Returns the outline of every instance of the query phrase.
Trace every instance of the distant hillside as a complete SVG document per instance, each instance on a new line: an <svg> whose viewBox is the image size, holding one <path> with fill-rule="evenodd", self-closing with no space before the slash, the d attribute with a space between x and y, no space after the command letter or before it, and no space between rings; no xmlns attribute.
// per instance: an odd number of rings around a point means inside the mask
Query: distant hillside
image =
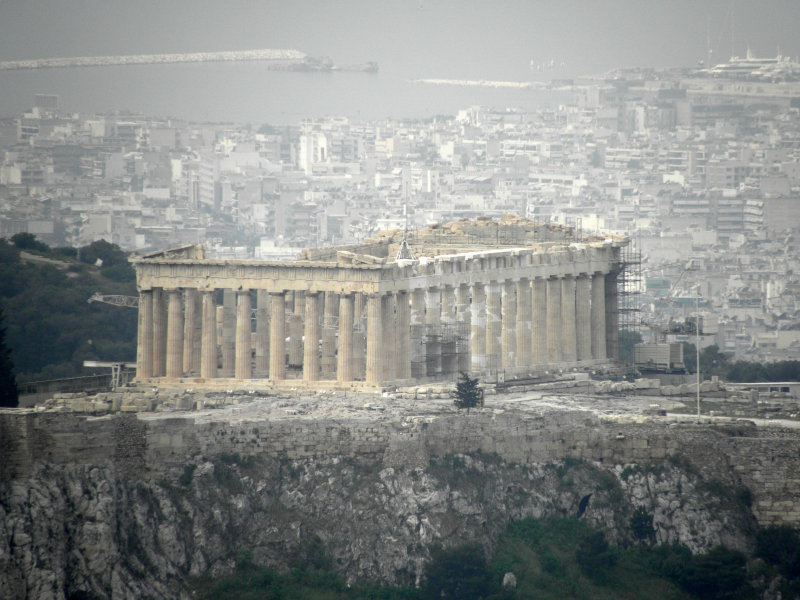
<svg viewBox="0 0 800 600"><path fill-rule="evenodd" d="M101 240L81 248L50 248L29 234L17 234L9 240L0 239L0 304L5 312L6 344L10 350L17 382L76 376L88 373L82 366L83 360L135 360L137 317L135 310L86 301L94 293L136 295L135 274L120 247Z"/></svg>

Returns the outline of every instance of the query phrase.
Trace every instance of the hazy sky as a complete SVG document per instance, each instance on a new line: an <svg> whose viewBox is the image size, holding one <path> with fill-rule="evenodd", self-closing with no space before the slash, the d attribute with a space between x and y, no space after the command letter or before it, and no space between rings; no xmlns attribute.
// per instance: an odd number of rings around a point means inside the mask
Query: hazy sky
<svg viewBox="0 0 800 600"><path fill-rule="evenodd" d="M651 0L562 0L558 1L510 0L272 0L261 1L159 0L0 0L0 59L60 56L236 49L266 47L299 49L313 55L328 55L339 64L377 60L382 70L410 77L446 77L521 78L530 73L529 61L565 63L564 74L596 73L617 66L642 65L666 66L691 65L705 56L708 23L717 58L727 59L730 54L731 1ZM735 5L736 53L743 55L748 44L758 56L774 55L779 47L784 55L800 55L800 0L737 1Z"/></svg>

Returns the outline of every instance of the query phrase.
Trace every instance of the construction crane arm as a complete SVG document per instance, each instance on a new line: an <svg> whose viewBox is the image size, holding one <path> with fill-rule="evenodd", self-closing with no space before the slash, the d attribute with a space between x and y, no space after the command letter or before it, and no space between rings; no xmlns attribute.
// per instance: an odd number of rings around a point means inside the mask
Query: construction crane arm
<svg viewBox="0 0 800 600"><path fill-rule="evenodd" d="M116 295L105 295L98 293L94 293L86 302L100 302L117 306L123 307L138 308L138 297L134 296Z"/></svg>

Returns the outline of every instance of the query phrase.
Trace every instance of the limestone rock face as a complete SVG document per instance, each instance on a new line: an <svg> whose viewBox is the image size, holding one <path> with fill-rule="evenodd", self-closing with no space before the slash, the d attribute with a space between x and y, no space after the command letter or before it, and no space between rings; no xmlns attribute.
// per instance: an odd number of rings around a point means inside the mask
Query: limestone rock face
<svg viewBox="0 0 800 600"><path fill-rule="evenodd" d="M720 498L695 474L670 463L654 469L611 467L580 460L519 466L489 454L433 456L427 466L410 467L338 457L296 460L230 456L188 458L183 471L135 475L121 471L110 462L91 465L38 463L28 476L0 483L0 598L62 599L81 591L96 598L188 598L187 577L203 573L221 574L233 568L237 550L252 550L254 561L284 568L310 559L321 544L331 557L334 568L350 579L368 578L404 584L418 583L431 541L448 545L477 540L491 549L508 521L528 517L577 515L580 498L593 494L582 517L620 541L632 541L629 521L634 507L643 506L653 516L657 542L679 541L698 551L721 543L745 549L752 517L743 505Z"/></svg>

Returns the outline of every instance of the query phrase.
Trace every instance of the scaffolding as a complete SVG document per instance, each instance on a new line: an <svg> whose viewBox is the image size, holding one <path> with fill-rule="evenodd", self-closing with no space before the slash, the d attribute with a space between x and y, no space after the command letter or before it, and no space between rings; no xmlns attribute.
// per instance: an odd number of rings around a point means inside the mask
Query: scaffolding
<svg viewBox="0 0 800 600"><path fill-rule="evenodd" d="M640 333L641 324L640 307L640 297L642 289L642 270L641 249L638 238L631 238L631 243L621 248L620 261L618 265L618 296L619 330L634 333Z"/></svg>
<svg viewBox="0 0 800 600"><path fill-rule="evenodd" d="M457 379L459 371L468 371L470 367L470 324L466 322L458 322L451 324L424 324L411 326L411 376L416 379L430 377L434 377L438 379Z"/></svg>

